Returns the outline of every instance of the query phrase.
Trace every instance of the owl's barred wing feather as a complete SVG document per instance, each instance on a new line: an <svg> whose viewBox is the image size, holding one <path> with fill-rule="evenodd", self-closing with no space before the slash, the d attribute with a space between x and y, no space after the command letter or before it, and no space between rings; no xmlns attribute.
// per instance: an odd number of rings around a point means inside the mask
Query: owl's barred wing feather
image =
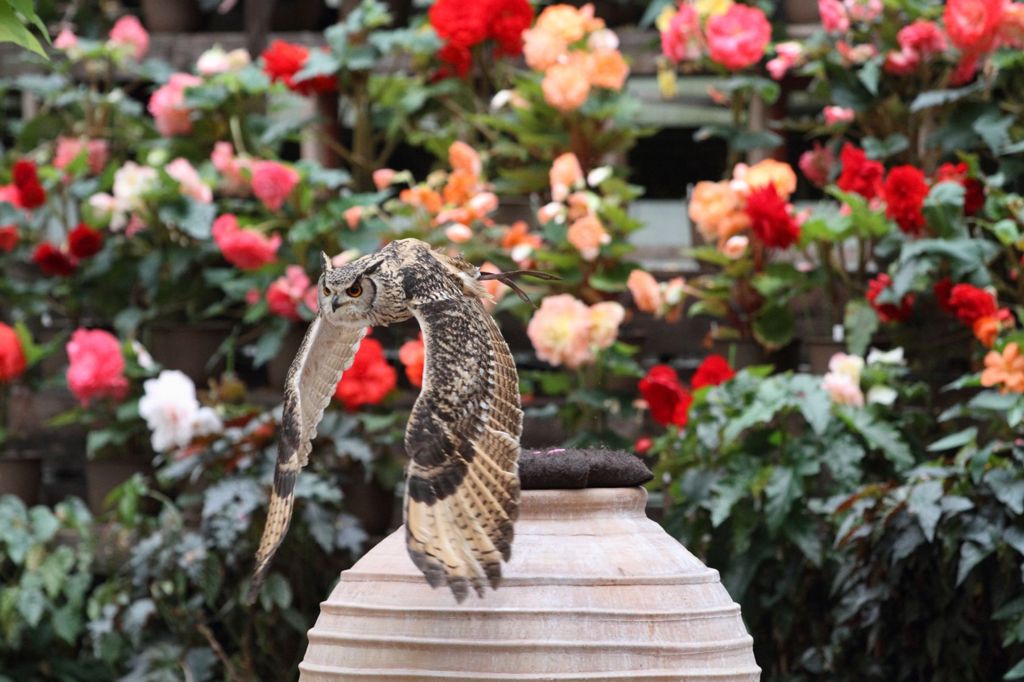
<svg viewBox="0 0 1024 682"><path fill-rule="evenodd" d="M501 562L510 558L514 522L518 517L519 495L518 461L522 424L517 375L512 356L493 319L473 295L414 303L411 307L425 338L425 364L422 390L411 415L405 439L410 460L405 505L407 543L411 558L433 587L447 584L459 602L465 598L470 587L480 596L488 583L496 589L501 577Z"/></svg>
<svg viewBox="0 0 1024 682"><path fill-rule="evenodd" d="M294 505L294 490L298 474L307 463L318 425L344 371L350 367L366 329L362 327L340 327L332 325L319 316L311 323L297 355L289 369L284 390L284 401L278 455L267 518L256 558L256 565L248 596L249 603L254 602L274 556L288 529Z"/></svg>

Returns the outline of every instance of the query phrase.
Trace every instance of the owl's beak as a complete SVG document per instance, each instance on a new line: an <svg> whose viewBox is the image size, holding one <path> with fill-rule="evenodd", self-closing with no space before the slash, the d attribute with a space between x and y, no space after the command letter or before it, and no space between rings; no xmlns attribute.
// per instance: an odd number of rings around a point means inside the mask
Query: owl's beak
<svg viewBox="0 0 1024 682"><path fill-rule="evenodd" d="M331 302L332 310L335 311L342 305L342 301L338 295L332 296Z"/></svg>

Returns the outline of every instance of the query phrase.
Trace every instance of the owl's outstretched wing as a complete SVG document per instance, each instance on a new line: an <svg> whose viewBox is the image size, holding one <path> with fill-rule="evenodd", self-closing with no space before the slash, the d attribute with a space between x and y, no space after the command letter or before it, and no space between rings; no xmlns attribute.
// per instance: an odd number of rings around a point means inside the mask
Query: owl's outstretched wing
<svg viewBox="0 0 1024 682"><path fill-rule="evenodd" d="M425 364L422 391L414 406L404 439L410 460L405 501L407 546L411 557L433 587L448 584L458 601L464 600L470 586L481 596L487 583L496 588L501 578L501 560L509 560L520 495L518 465L522 424L517 375L512 356L493 319L474 295L412 304L412 310L420 325L425 339Z"/></svg>
<svg viewBox="0 0 1024 682"><path fill-rule="evenodd" d="M294 490L298 474L307 463L318 425L344 371L350 367L366 329L333 326L318 315L310 325L297 355L290 367L284 387L284 399L278 455L267 518L256 558L256 565L248 596L250 604L255 601L272 559L288 530L294 503Z"/></svg>

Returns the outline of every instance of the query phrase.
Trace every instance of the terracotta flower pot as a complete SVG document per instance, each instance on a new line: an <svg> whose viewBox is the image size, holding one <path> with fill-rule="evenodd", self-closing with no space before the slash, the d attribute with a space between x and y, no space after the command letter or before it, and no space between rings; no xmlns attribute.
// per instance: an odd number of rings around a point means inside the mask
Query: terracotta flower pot
<svg viewBox="0 0 1024 682"><path fill-rule="evenodd" d="M432 590L406 554L403 528L389 536L342 576L309 634L310 643L300 670L301 682L467 680L486 682L501 680L637 680L722 682L759 680L759 671L739 610L720 582L718 572L708 568L645 516L646 491L641 488L607 488L603 489L525 491L511 562L504 569L505 577L499 589L458 604L447 589Z"/></svg>

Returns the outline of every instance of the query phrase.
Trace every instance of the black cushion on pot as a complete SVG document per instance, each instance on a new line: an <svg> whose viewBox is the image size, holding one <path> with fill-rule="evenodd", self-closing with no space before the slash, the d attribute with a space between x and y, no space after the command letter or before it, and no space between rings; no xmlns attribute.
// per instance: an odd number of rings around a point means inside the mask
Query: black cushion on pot
<svg viewBox="0 0 1024 682"><path fill-rule="evenodd" d="M519 470L522 490L630 487L644 484L652 479L653 475L640 458L628 452L597 449L575 449L552 448L541 450L523 450L519 462Z"/></svg>

